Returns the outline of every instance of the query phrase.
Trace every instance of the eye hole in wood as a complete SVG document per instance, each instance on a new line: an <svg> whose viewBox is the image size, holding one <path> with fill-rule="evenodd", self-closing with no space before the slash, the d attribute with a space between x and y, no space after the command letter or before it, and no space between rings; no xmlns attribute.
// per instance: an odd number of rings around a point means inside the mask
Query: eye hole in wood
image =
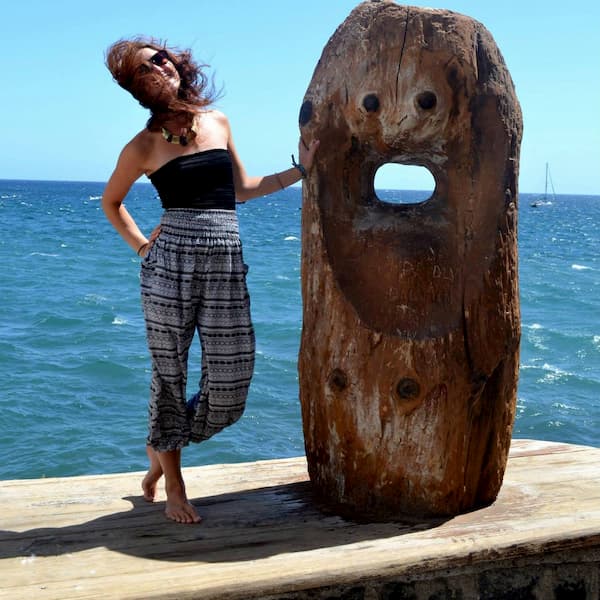
<svg viewBox="0 0 600 600"><path fill-rule="evenodd" d="M437 104L437 99L436 94L430 91L426 91L421 93L416 97L416 101L419 107L424 110L432 110Z"/></svg>
<svg viewBox="0 0 600 600"><path fill-rule="evenodd" d="M415 380L408 378L402 378L398 383L396 387L396 392L398 396L401 400L413 400L417 398L420 394L420 388L419 384Z"/></svg>
<svg viewBox="0 0 600 600"><path fill-rule="evenodd" d="M299 117L299 125L304 126L311 120L313 111L313 105L310 100L306 100L302 105L300 110Z"/></svg>
<svg viewBox="0 0 600 600"><path fill-rule="evenodd" d="M380 102L376 94L369 94L364 97L363 102L363 106L367 112L377 112L380 107Z"/></svg>

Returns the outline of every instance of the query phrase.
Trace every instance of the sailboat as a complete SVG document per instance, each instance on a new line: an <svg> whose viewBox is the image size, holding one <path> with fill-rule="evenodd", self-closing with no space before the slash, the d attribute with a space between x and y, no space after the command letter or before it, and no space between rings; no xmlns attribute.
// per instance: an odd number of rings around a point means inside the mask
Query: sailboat
<svg viewBox="0 0 600 600"><path fill-rule="evenodd" d="M545 187L543 197L535 200L531 203L531 207L537 207L546 205L550 205L553 203L548 197L548 184L550 181L551 191L552 189L551 198L553 201L555 197L555 192L549 168L549 164L546 162L546 166Z"/></svg>

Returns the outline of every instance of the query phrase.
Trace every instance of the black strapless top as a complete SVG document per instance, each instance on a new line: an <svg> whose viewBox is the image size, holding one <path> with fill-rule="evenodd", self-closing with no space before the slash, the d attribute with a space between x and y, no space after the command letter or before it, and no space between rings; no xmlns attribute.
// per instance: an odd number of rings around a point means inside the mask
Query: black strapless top
<svg viewBox="0 0 600 600"><path fill-rule="evenodd" d="M174 158L153 172L149 177L159 195L164 209L177 208L214 209L235 210L235 193L232 164L229 152L225 149L211 149L192 154L184 155Z"/></svg>

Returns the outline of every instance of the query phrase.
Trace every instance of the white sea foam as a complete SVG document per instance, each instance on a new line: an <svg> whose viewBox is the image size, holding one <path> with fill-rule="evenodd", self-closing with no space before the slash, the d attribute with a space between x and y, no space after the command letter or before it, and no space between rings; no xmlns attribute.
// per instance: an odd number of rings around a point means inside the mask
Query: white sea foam
<svg viewBox="0 0 600 600"><path fill-rule="evenodd" d="M541 324L535 323L529 326L529 331L527 334L527 338L530 343L536 348L540 350L547 350L548 346L544 342L544 328Z"/></svg>
<svg viewBox="0 0 600 600"><path fill-rule="evenodd" d="M299 239L298 237L294 236L288 236L284 238L284 241L298 241Z"/></svg>
<svg viewBox="0 0 600 600"><path fill-rule="evenodd" d="M557 402L553 404L553 407L560 410L577 410L577 407L569 404L565 404L564 402Z"/></svg>
<svg viewBox="0 0 600 600"><path fill-rule="evenodd" d="M553 366L548 363L544 363L541 368L547 371L557 372L561 370Z"/></svg>
<svg viewBox="0 0 600 600"><path fill-rule="evenodd" d="M572 264L571 267L574 270L582 271L583 270L591 270L591 267L585 266L584 265Z"/></svg>
<svg viewBox="0 0 600 600"><path fill-rule="evenodd" d="M548 363L543 363L542 369L546 372L543 377L538 380L539 383L553 383L568 377L572 374Z"/></svg>
<svg viewBox="0 0 600 600"><path fill-rule="evenodd" d="M115 317L112 322L113 325L124 325L128 323L129 322L125 319L119 317Z"/></svg>
<svg viewBox="0 0 600 600"><path fill-rule="evenodd" d="M87 303L97 305L103 304L107 299L107 298L101 295L97 294L86 294L84 297L84 301Z"/></svg>

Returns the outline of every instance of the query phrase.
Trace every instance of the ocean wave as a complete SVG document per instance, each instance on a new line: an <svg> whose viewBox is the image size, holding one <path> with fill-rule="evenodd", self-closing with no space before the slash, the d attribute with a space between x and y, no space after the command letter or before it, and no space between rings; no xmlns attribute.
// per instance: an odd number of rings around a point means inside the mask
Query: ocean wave
<svg viewBox="0 0 600 600"><path fill-rule="evenodd" d="M41 312L34 315L33 324L36 327L46 326L48 331L52 331L52 327L56 328L56 332L64 335L66 331L67 327L71 326L78 330L85 321L83 317L79 318L69 315L45 312Z"/></svg>
<svg viewBox="0 0 600 600"><path fill-rule="evenodd" d="M587 266L576 264L572 264L571 267L574 270L582 271L583 270L592 270L592 268Z"/></svg>
<svg viewBox="0 0 600 600"><path fill-rule="evenodd" d="M546 362L539 364L535 364L535 359L532 363L520 365L520 369L523 373L521 380L522 385L527 378L528 386L535 382L535 384L558 386L559 385L569 385L572 390L572 395L580 387L595 389L600 385L600 378L592 372L571 371ZM569 399L574 400L574 395Z"/></svg>
<svg viewBox="0 0 600 600"><path fill-rule="evenodd" d="M544 363L541 368L545 373L543 377L537 381L541 383L554 383L558 381L566 379L570 377L574 376L574 374L563 370L547 363Z"/></svg>
<svg viewBox="0 0 600 600"><path fill-rule="evenodd" d="M523 324L523 332L522 339L523 347L534 353L534 349L545 352L549 351L553 353L560 349L572 356L587 357L589 353L600 349L600 335L594 333L590 322L577 322L569 318L563 318L563 314L553 317L548 327L535 323L531 325Z"/></svg>
<svg viewBox="0 0 600 600"><path fill-rule="evenodd" d="M548 350L549 348L546 338L547 333L543 327L539 324L535 324L529 328L529 332L526 333L526 338L528 342L532 344L536 349L541 350Z"/></svg>
<svg viewBox="0 0 600 600"><path fill-rule="evenodd" d="M284 241L299 241L299 238L295 236L288 236L284 238Z"/></svg>
<svg viewBox="0 0 600 600"><path fill-rule="evenodd" d="M104 304L107 300L107 298L101 295L97 294L86 294L83 299L83 304L90 305L100 305Z"/></svg>
<svg viewBox="0 0 600 600"><path fill-rule="evenodd" d="M110 324L115 325L126 325L128 322L128 320L123 318L118 317L114 317L112 323Z"/></svg>

